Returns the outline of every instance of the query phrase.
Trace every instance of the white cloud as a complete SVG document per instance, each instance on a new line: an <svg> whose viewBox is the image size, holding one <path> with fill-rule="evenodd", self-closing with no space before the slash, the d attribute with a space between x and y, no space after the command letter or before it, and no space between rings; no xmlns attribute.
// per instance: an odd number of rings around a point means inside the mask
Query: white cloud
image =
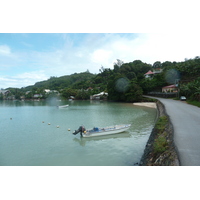
<svg viewBox="0 0 200 200"><path fill-rule="evenodd" d="M5 55L10 55L11 53L10 47L7 45L0 45L0 54Z"/></svg>
<svg viewBox="0 0 200 200"><path fill-rule="evenodd" d="M1 88L5 89L11 87L21 88L22 86L22 82L17 79L16 79L12 77L0 77L0 88Z"/></svg>
<svg viewBox="0 0 200 200"><path fill-rule="evenodd" d="M151 33L152 34L90 34L86 35L77 41L75 40L80 36L76 36L71 38L67 35L65 35L63 47L53 47L48 51L15 51L11 51L11 48L7 45L0 45L0 64L1 74L0 85L11 84L7 87L22 87L34 84L36 82L47 79L51 76L60 76L86 71L88 68L91 73L98 73L101 66L102 65L107 68L112 68L114 62L118 59L122 60L125 62L131 62L135 60L140 60L152 64L157 61L182 61L186 58L193 58L200 55L199 51L200 41L199 33L194 34L178 33L155 34Z"/></svg>
<svg viewBox="0 0 200 200"><path fill-rule="evenodd" d="M14 78L24 80L30 80L28 81L35 80L33 81L38 80L43 80L47 78L43 70L39 70L41 71L26 72L21 74L19 74L15 76L14 77Z"/></svg>
<svg viewBox="0 0 200 200"><path fill-rule="evenodd" d="M92 53L91 54L91 61L95 63L108 63L108 62L112 56L112 51L102 49L98 49L96 50Z"/></svg>
<svg viewBox="0 0 200 200"><path fill-rule="evenodd" d="M12 76L0 77L0 88L16 87L17 88L25 87L30 85L34 85L37 82L45 80L49 78L49 77L46 76L44 71L40 70L42 71L37 71L27 72L20 74L19 74Z"/></svg>
<svg viewBox="0 0 200 200"><path fill-rule="evenodd" d="M16 66L17 66L20 56L12 52L10 47L7 45L0 45L0 70L1 70L0 72L3 71L10 69L11 69Z"/></svg>
<svg viewBox="0 0 200 200"><path fill-rule="evenodd" d="M169 61L183 61L186 57L190 58L194 58L194 57L199 55L200 53L199 52L200 38L198 34L190 34L180 33L182 34L176 33L170 34L145 34L140 36L141 38L141 42L138 47L139 48L135 49L135 54L139 57L140 57L142 61L150 62L152 64L156 61L162 61L160 62Z"/></svg>

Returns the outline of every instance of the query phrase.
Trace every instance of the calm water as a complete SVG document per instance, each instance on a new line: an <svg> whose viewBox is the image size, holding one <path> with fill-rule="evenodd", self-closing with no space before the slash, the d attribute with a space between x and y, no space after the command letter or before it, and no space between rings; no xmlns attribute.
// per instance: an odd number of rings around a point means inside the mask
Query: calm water
<svg viewBox="0 0 200 200"><path fill-rule="evenodd" d="M145 146L155 122L157 111L152 108L138 107L131 104L103 102L78 101L70 102L66 101L58 102L54 101L40 102L20 102L4 101L0 103L0 165L7 166L124 166L133 165L141 159ZM104 136L96 138L81 138L79 134L73 136L72 132L77 129L80 125L84 125L88 129L97 126L101 127L124 123L128 124L132 124L131 128L126 132L111 136ZM56 104L62 105L69 104L68 108L57 109Z"/></svg>

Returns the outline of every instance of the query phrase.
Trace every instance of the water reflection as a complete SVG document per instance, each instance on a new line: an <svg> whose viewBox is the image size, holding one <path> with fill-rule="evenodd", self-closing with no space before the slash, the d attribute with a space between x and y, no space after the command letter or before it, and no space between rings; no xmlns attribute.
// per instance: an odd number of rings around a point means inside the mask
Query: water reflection
<svg viewBox="0 0 200 200"><path fill-rule="evenodd" d="M59 103L63 105L69 104L69 108L65 109L57 109L55 105L60 102L54 101L50 102L46 101L35 102L31 101L18 102L8 101L0 101L0 108L1 112L0 119L0 165L35 165L46 166L50 165L81 166L117 166L132 165L140 160L150 133L154 124L156 113L156 109L152 109L136 107L130 104L107 102L73 101L75 102L63 101ZM115 124L131 124L130 129L126 132L114 135L85 138L80 138L80 134L75 136L66 130L76 130L81 124L89 129L95 126L102 127L109 126Z"/></svg>
<svg viewBox="0 0 200 200"><path fill-rule="evenodd" d="M29 100L25 101L15 100L6 100L4 101L0 101L0 107L16 107L31 106L46 106L47 102L46 104L46 101L33 101Z"/></svg>
<svg viewBox="0 0 200 200"><path fill-rule="evenodd" d="M87 138L82 137L78 138L77 137L73 139L73 141L78 142L81 146L85 146L87 142L95 141L99 141L113 139L123 138L127 138L131 137L131 134L128 132L123 132L125 133L120 133L115 135L99 136L95 137Z"/></svg>

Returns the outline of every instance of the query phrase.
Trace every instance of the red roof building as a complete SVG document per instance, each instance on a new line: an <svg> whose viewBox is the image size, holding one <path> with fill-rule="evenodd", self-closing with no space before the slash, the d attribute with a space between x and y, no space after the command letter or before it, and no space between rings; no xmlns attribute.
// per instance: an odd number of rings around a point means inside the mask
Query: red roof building
<svg viewBox="0 0 200 200"><path fill-rule="evenodd" d="M151 74L155 74L150 70L146 73L144 74L146 75Z"/></svg>
<svg viewBox="0 0 200 200"><path fill-rule="evenodd" d="M152 78L153 74L154 76L154 71L153 73L150 69L148 72L144 74L145 76L145 78Z"/></svg>
<svg viewBox="0 0 200 200"><path fill-rule="evenodd" d="M178 90L177 86L175 85L168 85L170 86L166 86L162 88L162 92L177 92Z"/></svg>

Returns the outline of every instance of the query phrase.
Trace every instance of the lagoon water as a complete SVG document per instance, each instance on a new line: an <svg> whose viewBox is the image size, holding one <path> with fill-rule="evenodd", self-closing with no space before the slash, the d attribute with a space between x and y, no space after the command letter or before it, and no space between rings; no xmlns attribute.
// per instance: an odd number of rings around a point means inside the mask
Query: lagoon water
<svg viewBox="0 0 200 200"><path fill-rule="evenodd" d="M139 162L152 129L154 125L157 113L156 109L143 107L134 106L130 103L120 103L93 101L74 101L72 102L51 100L53 101L39 101L41 102L26 101L22 102L18 101L0 101L0 165L3 166L129 166ZM81 124L88 128L109 126L117 124L131 124L131 128L127 131L116 135L104 136L93 138L81 138L79 134L75 135L71 134L74 130L78 129ZM69 104L69 107L60 109L56 107L57 104L62 105Z"/></svg>

